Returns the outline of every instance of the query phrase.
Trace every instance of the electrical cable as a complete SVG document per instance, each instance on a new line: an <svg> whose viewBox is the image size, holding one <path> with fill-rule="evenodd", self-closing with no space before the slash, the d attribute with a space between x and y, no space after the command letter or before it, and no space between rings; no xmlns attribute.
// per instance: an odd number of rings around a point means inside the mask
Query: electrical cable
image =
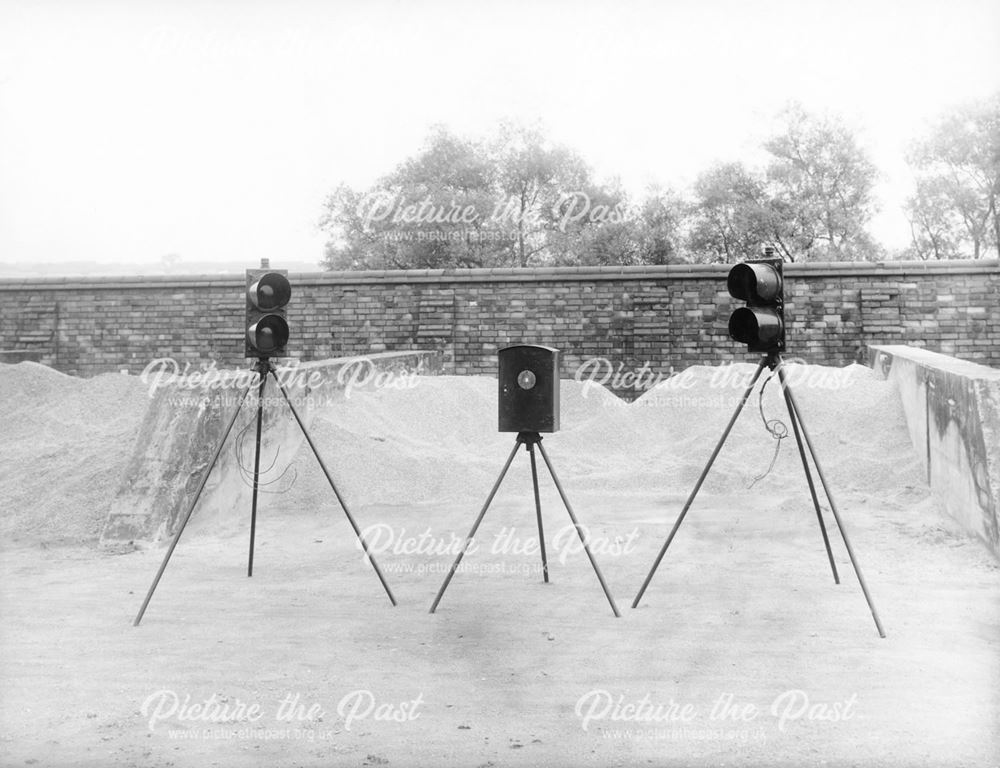
<svg viewBox="0 0 1000 768"><path fill-rule="evenodd" d="M261 480L262 476L273 469L280 454L280 447L278 447L269 465L259 469L257 486L260 493L280 494L288 492L294 484L297 478L297 472L291 463L277 477L267 480ZM248 487L253 487L254 472L251 464L247 461L249 451L244 447L249 437L248 431L257 424L255 414L237 434L234 443L234 451L238 469L242 480ZM279 482L288 475L289 471L293 472L290 480L286 487L278 489L272 489L268 487Z"/></svg>
<svg viewBox="0 0 1000 768"><path fill-rule="evenodd" d="M764 426L767 431L775 441L775 450L768 468L761 474L753 478L747 487L748 489L753 487L756 483L767 476L772 470L775 465L779 452L782 440L788 436L788 427L779 419L767 419L763 407L763 395L767 385L774 375L773 371L764 381L759 392L758 403L759 410Z"/></svg>

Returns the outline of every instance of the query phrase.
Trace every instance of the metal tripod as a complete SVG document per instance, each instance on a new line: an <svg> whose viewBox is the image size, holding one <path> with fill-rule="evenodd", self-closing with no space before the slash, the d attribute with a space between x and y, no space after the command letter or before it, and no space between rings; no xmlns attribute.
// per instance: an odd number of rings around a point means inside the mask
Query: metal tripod
<svg viewBox="0 0 1000 768"><path fill-rule="evenodd" d="M549 579L542 520L537 471L534 449L536 444L579 537L586 553L615 616L620 617L619 611L587 542L586 535L575 514L541 442L542 438L539 433L523 431L518 433L515 444L474 523L456 559L452 565L430 608L430 613L434 613L461 562L498 490L519 448L523 444L530 456L530 460L544 581L548 583Z"/></svg>
<svg viewBox="0 0 1000 768"><path fill-rule="evenodd" d="M392 604L397 605L396 600L372 554L358 525L345 503L303 422L269 358L260 358L253 369L258 373L259 383L256 422L256 435L251 513L251 524L247 576L252 577L259 478L260 452L265 386L269 375L273 376L276 384L311 449L363 548ZM243 390L236 408L220 440L208 465L202 474L196 491L139 610L132 625L139 625L171 557L207 483L208 478L220 455L254 383L252 382Z"/></svg>
<svg viewBox="0 0 1000 768"><path fill-rule="evenodd" d="M783 394L824 543L835 582L840 583L815 486L806 456L807 447L827 498L880 637L886 636L825 477L785 374L784 364L778 352L766 354L758 366L738 405L670 532L632 604L632 609L637 607L672 541L753 390L765 367L777 373Z"/></svg>

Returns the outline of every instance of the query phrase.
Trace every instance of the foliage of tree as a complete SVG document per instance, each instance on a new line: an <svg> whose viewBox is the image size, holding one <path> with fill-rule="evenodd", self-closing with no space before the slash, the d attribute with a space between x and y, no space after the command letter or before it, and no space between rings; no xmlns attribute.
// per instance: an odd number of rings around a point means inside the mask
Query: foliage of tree
<svg viewBox="0 0 1000 768"><path fill-rule="evenodd" d="M328 198L321 226L330 236L326 249L326 267L337 269L381 269L465 267L482 266L489 262L493 244L483 229L493 208L493 199L490 193L494 169L483 161L481 146L454 136L440 127L430 135L424 151L404 162L372 188L363 192L342 185ZM418 220L419 227L407 227Z"/></svg>
<svg viewBox="0 0 1000 768"><path fill-rule="evenodd" d="M963 235L961 220L954 206L948 181L939 177L928 175L917 179L915 193L906 201L906 210L910 223L913 244L909 254L924 259L947 259L959 257Z"/></svg>
<svg viewBox="0 0 1000 768"><path fill-rule="evenodd" d="M693 185L693 200L688 210L688 226L687 245L690 252L703 255L703 261L734 262L744 258L750 258L759 253L761 243L769 239L769 223L766 208L766 193L763 179L753 174L742 163L722 163L711 168L699 176Z"/></svg>
<svg viewBox="0 0 1000 768"><path fill-rule="evenodd" d="M685 203L675 191L656 186L652 186L647 189L643 200L638 207L632 229L636 243L633 264L670 264L682 260L683 246L683 230L685 223Z"/></svg>
<svg viewBox="0 0 1000 768"><path fill-rule="evenodd" d="M321 226L329 235L324 265L333 269L490 267L636 261L631 232L622 231L628 202L618 186L599 184L581 157L567 148L549 143L539 129L503 124L489 141L475 142L457 137L443 128L435 129L423 150L363 193L341 186L328 199Z"/></svg>
<svg viewBox="0 0 1000 768"><path fill-rule="evenodd" d="M598 181L578 153L550 141L540 128L503 123L491 137L476 140L460 137L440 126L432 131L423 148L365 191L340 186L328 197L320 227L329 235L324 264L329 269L439 268L665 264L687 261L732 262L759 255L762 245L772 245L786 261L884 259L887 253L867 231L877 207L874 190L878 171L850 129L836 117L812 114L793 103L779 115L779 128L761 145L770 158L758 168L738 162L720 162L701 173L686 194L651 186L639 200L631 200L616 180ZM1000 253L1000 96L964 107L941 120L924 140L914 145L908 158L916 171L915 189L906 204L914 244L902 255L939 259Z"/></svg>
<svg viewBox="0 0 1000 768"><path fill-rule="evenodd" d="M965 105L939 121L927 137L914 145L908 158L917 175L916 190L906 203L913 233L913 250L920 258L949 258L964 255L977 259L994 253L1000 257L1000 92L984 102Z"/></svg>
<svg viewBox="0 0 1000 768"><path fill-rule="evenodd" d="M876 210L874 192L877 170L848 128L835 118L810 115L794 103L783 114L785 129L765 142L764 147L773 156L766 169L772 238L777 246L791 259L797 253L808 259L839 260L870 257L873 244L866 228Z"/></svg>
<svg viewBox="0 0 1000 768"><path fill-rule="evenodd" d="M875 210L873 190L877 171L846 126L833 119L810 115L794 104L783 113L783 129L763 143L771 158L766 167L756 172L739 163L721 163L700 174L693 186L688 223L688 250L704 260L730 262L758 255L762 244L772 244L786 261L817 259L835 260L869 258L877 251L866 229Z"/></svg>

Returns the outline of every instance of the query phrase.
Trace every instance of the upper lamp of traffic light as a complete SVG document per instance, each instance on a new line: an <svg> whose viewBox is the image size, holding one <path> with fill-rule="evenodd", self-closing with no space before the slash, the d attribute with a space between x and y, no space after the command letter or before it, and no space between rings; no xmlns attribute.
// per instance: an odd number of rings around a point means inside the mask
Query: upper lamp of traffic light
<svg viewBox="0 0 1000 768"><path fill-rule="evenodd" d="M289 302L291 295L291 289L290 284L286 276L277 272L270 272L263 275L252 284L248 290L248 298L255 307L264 311L276 309L284 306Z"/></svg>
<svg viewBox="0 0 1000 768"><path fill-rule="evenodd" d="M728 290L731 296L747 302L752 305L763 303L769 303L779 299L782 291L782 278L777 268L768 263L741 263L736 265L730 270L727 281Z"/></svg>
<svg viewBox="0 0 1000 768"><path fill-rule="evenodd" d="M260 276L248 289L247 296L251 303L260 310L270 310L282 307L289 302L291 295L290 283L285 275L278 272L269 272Z"/></svg>

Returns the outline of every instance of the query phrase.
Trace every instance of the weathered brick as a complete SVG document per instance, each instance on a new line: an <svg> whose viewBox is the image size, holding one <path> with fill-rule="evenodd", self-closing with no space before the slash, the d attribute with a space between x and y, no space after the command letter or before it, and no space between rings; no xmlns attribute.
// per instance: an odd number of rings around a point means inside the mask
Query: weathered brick
<svg viewBox="0 0 1000 768"><path fill-rule="evenodd" d="M681 267L456 272L438 271L291 276L295 294L288 314L293 331L289 354L304 360L366 353L375 349L406 350L428 346L442 351L450 372L492 373L496 347L519 340L562 347L575 366L590 356L606 356L633 368L647 362L658 372L693 364L749 358L743 349L728 339L725 322L736 305L725 289L726 266L685 265ZM64 371L90 375L125 368L136 373L155 357L175 356L180 364L214 361L221 367L243 367L243 277L208 277L0 280L0 323L5 349L26 354ZM993 365L1000 365L1000 277L996 265L956 263L928 265L878 264L797 265L786 270L789 353L817 362L843 364L858 359L866 343L903 341L952 352Z"/></svg>

